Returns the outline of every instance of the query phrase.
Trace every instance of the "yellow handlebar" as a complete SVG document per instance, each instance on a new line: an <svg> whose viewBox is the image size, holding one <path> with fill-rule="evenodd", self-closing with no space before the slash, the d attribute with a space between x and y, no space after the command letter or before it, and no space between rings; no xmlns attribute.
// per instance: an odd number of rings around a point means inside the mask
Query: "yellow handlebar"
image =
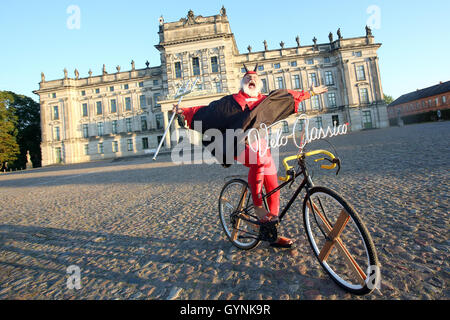
<svg viewBox="0 0 450 320"><path fill-rule="evenodd" d="M279 177L279 180L283 181L287 181L291 179L291 175L287 174L287 173L293 166L288 165L288 161L296 160L300 158L304 155L305 157L312 156L319 154L324 154L331 158L330 160L334 160L336 158L333 154L326 150L318 149L320 150L315 150L308 152L304 154L296 155L287 157L283 159L283 166L285 167L286 175L285 177ZM321 168L329 170L333 169L336 167L336 163L333 163L329 165L321 165ZM314 159L315 162L323 160L325 160L325 158Z"/></svg>

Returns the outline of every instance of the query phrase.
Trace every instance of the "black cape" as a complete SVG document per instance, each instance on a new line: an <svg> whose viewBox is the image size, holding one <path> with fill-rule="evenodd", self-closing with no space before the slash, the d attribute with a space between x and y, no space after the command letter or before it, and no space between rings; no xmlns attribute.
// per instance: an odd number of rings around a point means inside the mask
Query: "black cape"
<svg viewBox="0 0 450 320"><path fill-rule="evenodd" d="M220 164L228 165L234 163L234 159L243 150L248 131L253 128L259 129L262 122L268 126L287 117L295 112L295 102L293 96L284 89L273 91L257 106L251 110L246 106L245 110L236 102L232 94L212 102L207 106L200 109L193 115L191 128L203 134L203 144L216 158ZM222 141L215 141L217 135L212 134L210 137L207 131L211 129L217 129L222 135ZM227 129L242 129L241 134L232 137L226 133ZM195 124L195 122L201 122L201 127Z"/></svg>

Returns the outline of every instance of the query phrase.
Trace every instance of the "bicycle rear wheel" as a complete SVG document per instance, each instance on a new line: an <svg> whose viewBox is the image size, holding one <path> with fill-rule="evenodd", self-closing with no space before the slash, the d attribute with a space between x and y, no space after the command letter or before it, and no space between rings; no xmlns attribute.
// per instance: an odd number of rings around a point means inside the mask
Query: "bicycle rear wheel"
<svg viewBox="0 0 450 320"><path fill-rule="evenodd" d="M368 294L378 287L380 277L378 260L373 242L367 229L354 209L338 194L333 190L323 187L312 187L306 195L303 203L304 223L306 233L314 253L322 267L337 284L348 292L358 295Z"/></svg>
<svg viewBox="0 0 450 320"><path fill-rule="evenodd" d="M243 210L252 204L251 192L247 182L241 179L234 179L227 182L224 186L220 194L219 201L219 215L222 227L227 237L232 243L232 244L240 249L247 250L254 249L260 242L259 237L259 226L243 220L242 218L251 219L249 211Z"/></svg>

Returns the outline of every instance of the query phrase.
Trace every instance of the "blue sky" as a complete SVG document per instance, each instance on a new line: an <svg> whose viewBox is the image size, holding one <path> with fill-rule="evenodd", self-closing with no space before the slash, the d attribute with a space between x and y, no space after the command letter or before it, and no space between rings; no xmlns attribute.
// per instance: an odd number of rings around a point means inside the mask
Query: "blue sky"
<svg viewBox="0 0 450 320"><path fill-rule="evenodd" d="M382 1L373 0L335 1L290 1L237 1L233 0L145 1L130 0L126 1L43 0L37 1L12 1L0 0L0 90L9 90L38 99L31 91L38 89L41 71L45 73L47 80L62 78L65 67L73 77L73 69L78 68L81 77L87 76L88 70L92 69L94 75L101 73L102 65L106 64L107 71L114 72L117 64L124 70L130 70L130 60L135 59L137 68L144 68L147 59L153 67L160 65L159 53L154 46L158 41L158 19L162 14L166 22L176 21L185 16L190 8L197 15L208 16L216 14L224 4L240 52L246 52L248 44L256 51L263 50L263 40L267 40L270 49L279 47L279 42L284 41L287 47L295 46L295 37L299 35L303 45L312 44L312 37L317 37L319 43L328 42L328 34L340 28L344 37L364 36L366 23L376 24L373 30L376 42L383 43L379 53L381 75L384 92L397 98L404 93L450 80L450 24L448 16L450 5L449 0L409 1L400 0ZM67 28L67 21L74 13L66 11L70 5L76 5L80 10L80 29Z"/></svg>

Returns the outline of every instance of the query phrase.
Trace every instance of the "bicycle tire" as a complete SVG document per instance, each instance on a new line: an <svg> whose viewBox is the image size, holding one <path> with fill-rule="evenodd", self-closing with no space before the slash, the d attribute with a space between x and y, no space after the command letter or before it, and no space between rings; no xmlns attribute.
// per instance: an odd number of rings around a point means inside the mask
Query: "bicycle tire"
<svg viewBox="0 0 450 320"><path fill-rule="evenodd" d="M223 229L227 237L233 245L242 250L251 250L260 244L259 236L259 226L254 225L241 219L235 215L236 211L249 206L251 199L251 191L247 182L241 179L233 179L227 182L226 182L221 191L219 199L219 218ZM254 239L246 239L246 242L240 240L239 232L242 223L246 226L253 229L251 230L244 231L244 234L248 233L253 235ZM246 191L245 199L245 204L239 204L241 199L238 198L240 189L242 193ZM232 188L237 188L237 193L232 191L225 198L225 194ZM229 210L225 210L226 207ZM232 198L234 199L227 199Z"/></svg>
<svg viewBox="0 0 450 320"><path fill-rule="evenodd" d="M313 252L322 267L335 283L348 292L357 295L363 295L371 293L378 285L380 280L379 265L376 250L369 232L356 211L351 207L345 199L336 192L328 188L316 186L310 189L305 196L303 203L303 217L305 230ZM320 245L312 232L317 232L317 239L322 234ZM355 257L354 253L361 252L363 247L366 255L359 255ZM337 204L336 209L329 209L334 205L327 202L329 201ZM363 245L356 246L358 238ZM351 277L355 277L354 284L350 282ZM344 230L352 228L343 235ZM337 238L333 237L337 232ZM363 268L367 268L365 274ZM336 255L337 250L340 254ZM353 244L348 246L349 242Z"/></svg>

